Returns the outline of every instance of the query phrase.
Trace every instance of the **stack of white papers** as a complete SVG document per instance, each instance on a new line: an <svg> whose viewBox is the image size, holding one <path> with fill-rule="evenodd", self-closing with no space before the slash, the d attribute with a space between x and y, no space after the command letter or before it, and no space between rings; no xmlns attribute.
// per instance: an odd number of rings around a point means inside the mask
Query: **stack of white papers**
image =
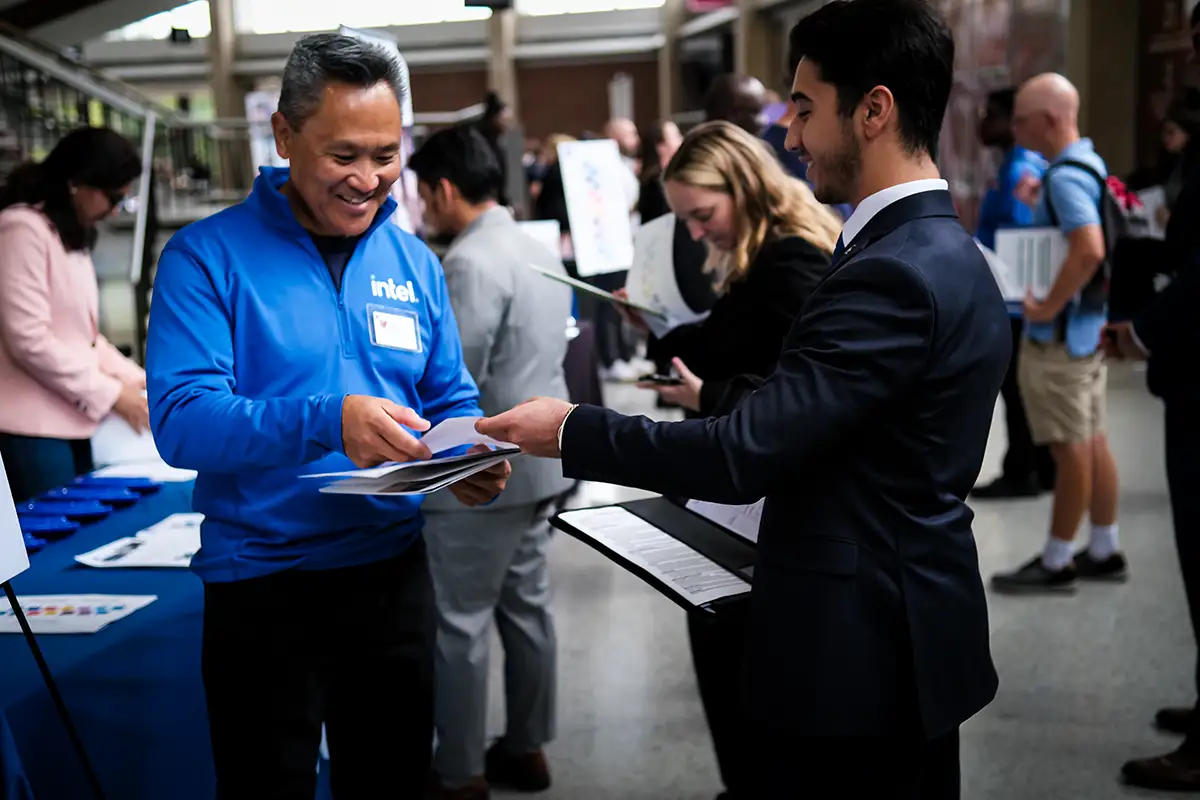
<svg viewBox="0 0 1200 800"><path fill-rule="evenodd" d="M200 549L200 525L203 519L203 514L185 513L172 515L131 537L119 539L87 553L75 556L76 562L96 568L189 568L192 557Z"/></svg>
<svg viewBox="0 0 1200 800"><path fill-rule="evenodd" d="M98 468L93 474L99 477L132 477L145 478L160 482L185 482L196 479L196 472L173 468L163 461L149 432L136 433L119 415L111 414L101 421L91 440L93 461Z"/></svg>
<svg viewBox="0 0 1200 800"><path fill-rule="evenodd" d="M753 543L757 544L762 514L765 503L765 499L749 505L728 505L692 500L687 503L687 509L700 516Z"/></svg>
<svg viewBox="0 0 1200 800"><path fill-rule="evenodd" d="M388 464L374 468L308 475L306 478L337 479L332 483L319 489L322 493L339 494L403 496L430 494L521 454L518 447L496 441L475 431L476 418L455 418L443 422L426 433L421 439L435 455L466 446L481 445L493 448L488 451L455 456L437 457L427 461Z"/></svg>
<svg viewBox="0 0 1200 800"><path fill-rule="evenodd" d="M34 634L85 634L96 633L111 623L127 616L157 600L155 595L135 596L98 595L39 595L19 596L18 600ZM21 633L19 623L7 599L0 597L0 633Z"/></svg>

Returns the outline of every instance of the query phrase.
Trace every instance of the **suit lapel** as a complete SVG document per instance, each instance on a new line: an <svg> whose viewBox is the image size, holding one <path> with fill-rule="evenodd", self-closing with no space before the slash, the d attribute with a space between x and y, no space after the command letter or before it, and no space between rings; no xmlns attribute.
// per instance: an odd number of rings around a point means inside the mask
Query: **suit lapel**
<svg viewBox="0 0 1200 800"><path fill-rule="evenodd" d="M827 278L858 254L868 248L875 242L905 224L916 220L930 218L958 218L950 193L946 191L926 191L905 197L883 208L870 219L846 247L840 258L835 260L825 278Z"/></svg>

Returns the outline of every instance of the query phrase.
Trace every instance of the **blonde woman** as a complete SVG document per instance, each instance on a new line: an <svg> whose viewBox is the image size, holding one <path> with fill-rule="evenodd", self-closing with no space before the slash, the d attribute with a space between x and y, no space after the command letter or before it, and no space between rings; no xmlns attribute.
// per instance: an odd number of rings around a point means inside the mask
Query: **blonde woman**
<svg viewBox="0 0 1200 800"><path fill-rule="evenodd" d="M671 360L683 381L679 386L650 386L665 399L703 417L727 412L745 392L774 371L784 339L808 297L826 272L841 228L840 218L816 200L808 186L788 175L762 141L728 122L710 122L691 130L665 168L663 178L669 204L694 239L706 242L710 254L705 267L721 296L704 322L678 328L654 343L650 356L657 361ZM644 322L632 313L629 322L645 331Z"/></svg>

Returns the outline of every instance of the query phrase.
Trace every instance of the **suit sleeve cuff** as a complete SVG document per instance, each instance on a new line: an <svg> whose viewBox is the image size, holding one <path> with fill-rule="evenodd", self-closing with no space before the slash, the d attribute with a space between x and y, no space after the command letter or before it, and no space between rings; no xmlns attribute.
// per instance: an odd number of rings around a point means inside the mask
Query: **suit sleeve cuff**
<svg viewBox="0 0 1200 800"><path fill-rule="evenodd" d="M560 454L563 452L564 433L567 423L571 416L578 407L578 404L571 406L559 427L557 433L557 442Z"/></svg>
<svg viewBox="0 0 1200 800"><path fill-rule="evenodd" d="M1151 351L1144 343L1138 333L1135 325L1130 325L1129 329L1132 341L1139 350L1147 356L1151 355Z"/></svg>

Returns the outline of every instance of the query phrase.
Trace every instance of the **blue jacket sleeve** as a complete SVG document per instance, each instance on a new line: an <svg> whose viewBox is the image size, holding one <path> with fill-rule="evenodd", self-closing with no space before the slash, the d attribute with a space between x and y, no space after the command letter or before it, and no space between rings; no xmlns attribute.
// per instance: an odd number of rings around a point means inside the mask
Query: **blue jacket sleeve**
<svg viewBox="0 0 1200 800"><path fill-rule="evenodd" d="M891 260L862 258L844 266L813 295L785 348L775 373L726 417L663 423L623 416L600 408L580 406L568 418L563 433L563 473L566 477L626 485L673 496L733 504L751 503L787 487L797 473L818 464L828 452L848 440L859 426L912 386L928 357L935 315L932 296L923 280L907 265Z"/></svg>
<svg viewBox="0 0 1200 800"><path fill-rule="evenodd" d="M228 280L182 247L168 245L161 256L157 273L147 341L147 385L152 431L161 456L172 466L204 472L229 473L300 466L334 452L342 452L341 408L344 395L334 394L295 398L250 399L236 394L234 343L235 317L226 299L230 296Z"/></svg>
<svg viewBox="0 0 1200 800"><path fill-rule="evenodd" d="M444 276L439 265L434 264L436 301L439 312L432 317L431 354L424 373L417 387L422 404L422 416L433 425L450 418L482 415L479 405L479 391L466 365L457 322L453 310Z"/></svg>

